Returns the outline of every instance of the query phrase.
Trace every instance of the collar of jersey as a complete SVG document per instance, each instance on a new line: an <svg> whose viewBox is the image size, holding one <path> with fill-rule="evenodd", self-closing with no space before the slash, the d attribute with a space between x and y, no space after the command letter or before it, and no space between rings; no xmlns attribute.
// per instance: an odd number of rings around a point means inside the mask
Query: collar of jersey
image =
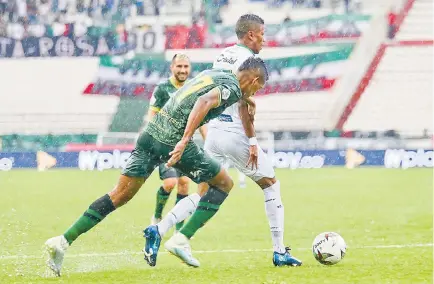
<svg viewBox="0 0 434 284"><path fill-rule="evenodd" d="M173 76L172 75L169 79L170 83L177 89L181 88L183 86L177 82Z"/></svg>
<svg viewBox="0 0 434 284"><path fill-rule="evenodd" d="M252 54L253 56L254 54L254 53L250 48L243 44L238 43L238 44L235 45L248 49Z"/></svg>

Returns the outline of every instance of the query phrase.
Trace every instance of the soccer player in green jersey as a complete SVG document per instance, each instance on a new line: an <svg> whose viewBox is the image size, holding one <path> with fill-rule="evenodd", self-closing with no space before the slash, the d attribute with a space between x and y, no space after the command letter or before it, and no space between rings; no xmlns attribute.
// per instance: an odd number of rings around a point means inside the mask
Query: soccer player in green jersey
<svg viewBox="0 0 434 284"><path fill-rule="evenodd" d="M196 129L219 115L228 107L242 99L247 99L263 87L268 78L268 73L264 62L259 58L251 57L244 62L235 74L231 71L214 69L201 72L177 91L147 125L138 139L125 168L122 173L116 186L108 193L93 202L71 227L64 234L48 239L45 244L48 256L47 265L59 277L64 256L68 247L81 235L91 229L103 220L106 216L131 200L145 182L155 168L160 164L166 162L192 179L196 183L207 182L210 186L208 191L201 199L197 209L186 224L181 228L180 233L191 238L195 232L214 216L232 188L234 183L225 169L208 155L191 140ZM182 253L191 255L191 251L186 236ZM148 260L152 266L156 264L156 255Z"/></svg>
<svg viewBox="0 0 434 284"><path fill-rule="evenodd" d="M153 117L160 111L175 92L184 85L190 74L191 66L189 58L184 54L175 54L172 60L170 68L172 74L170 78L160 83L155 89L152 96L148 113L148 121L152 121ZM168 167L163 163L159 165L159 175L163 183L157 191L156 205L154 213L151 219L151 224L154 225L161 221L162 213L171 193L175 186L177 186L177 194L176 203L188 196L189 184L190 179L179 171L172 167ZM204 139L205 137L205 125L199 129ZM183 222L175 224L177 232L183 225Z"/></svg>

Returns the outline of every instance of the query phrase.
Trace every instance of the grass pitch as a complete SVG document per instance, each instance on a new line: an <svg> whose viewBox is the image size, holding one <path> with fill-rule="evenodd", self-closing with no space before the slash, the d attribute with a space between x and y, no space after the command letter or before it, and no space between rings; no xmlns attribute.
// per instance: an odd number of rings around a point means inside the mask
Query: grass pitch
<svg viewBox="0 0 434 284"><path fill-rule="evenodd" d="M264 211L263 194L250 180L246 189L235 188L219 212L195 237L191 243L201 264L199 269L188 268L162 249L155 268L148 267L142 257L141 250L143 246L142 229L147 226L154 208L155 194L160 182L155 173L131 202L108 217L100 225L77 240L69 250L64 262L63 276L59 278L46 277L41 248L46 239L64 232L94 200L112 188L117 180L119 171L85 172L74 170L56 170L44 172L22 171L0 172L0 283L432 283L433 256L432 251L433 219L432 197L433 175L431 169L394 170L388 169L357 169L329 168L314 170L277 170L277 177L281 180L283 201L285 206L285 240L293 249L293 254L304 262L301 268L276 268L272 265L271 240ZM322 231L335 231L342 235L348 246L347 254L342 262L334 266L322 266L313 259L310 247L315 236ZM173 206L175 194L171 195L165 213Z"/></svg>

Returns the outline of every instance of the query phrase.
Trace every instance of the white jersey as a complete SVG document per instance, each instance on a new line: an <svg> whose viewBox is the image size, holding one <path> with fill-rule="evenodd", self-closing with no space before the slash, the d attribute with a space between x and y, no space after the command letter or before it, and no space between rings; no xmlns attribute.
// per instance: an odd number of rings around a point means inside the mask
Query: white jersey
<svg viewBox="0 0 434 284"><path fill-rule="evenodd" d="M213 64L213 69L220 69L231 70L235 73L239 68L245 60L246 61L249 57L254 56L254 53L247 47L243 45L237 44L232 46L225 48L219 56L215 60ZM218 117L214 119L209 122L209 128L212 129L213 128L230 132L233 132L241 134L245 134L244 128L243 128L239 113L239 104L237 103L229 107Z"/></svg>

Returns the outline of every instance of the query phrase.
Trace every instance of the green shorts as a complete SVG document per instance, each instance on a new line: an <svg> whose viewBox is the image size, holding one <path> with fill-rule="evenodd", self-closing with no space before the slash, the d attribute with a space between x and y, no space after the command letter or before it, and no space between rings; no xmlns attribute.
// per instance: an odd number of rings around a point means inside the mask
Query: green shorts
<svg viewBox="0 0 434 284"><path fill-rule="evenodd" d="M156 167L163 163L166 163L170 157L169 153L173 150L174 146L167 145L158 141L145 131L140 136L136 144L136 146L128 160L125 168L122 173L123 175L133 177L141 177L148 178ZM173 166L176 169L191 179L196 183L206 182L215 177L220 171L221 167L219 163L206 154L204 150L197 146L194 142L190 142L187 146L179 162Z"/></svg>
<svg viewBox="0 0 434 284"><path fill-rule="evenodd" d="M159 165L159 172L160 180L164 180L170 178L178 178L184 176L184 174L172 167L167 167L164 163Z"/></svg>

